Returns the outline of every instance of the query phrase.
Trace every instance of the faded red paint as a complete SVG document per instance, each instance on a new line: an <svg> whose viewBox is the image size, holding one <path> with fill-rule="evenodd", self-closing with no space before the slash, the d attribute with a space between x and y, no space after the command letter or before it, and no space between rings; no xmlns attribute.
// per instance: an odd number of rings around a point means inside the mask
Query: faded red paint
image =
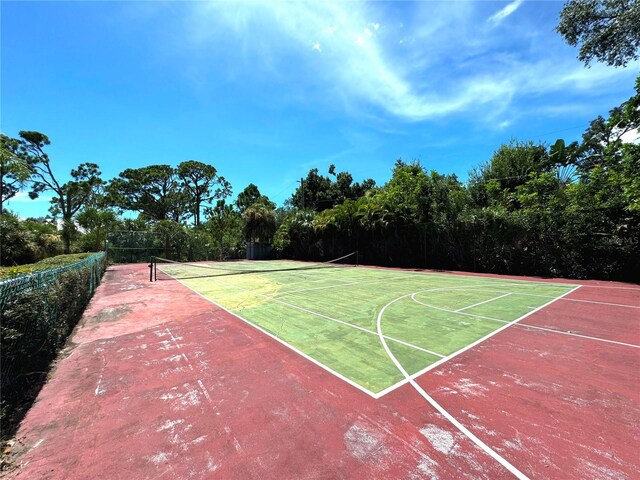
<svg viewBox="0 0 640 480"><path fill-rule="evenodd" d="M456 477L459 472L471 472L477 478L509 478L509 474L429 408L411 388L405 387L378 401L354 388L275 341L223 311L176 282L147 283L144 265L111 267L75 335L67 357L60 361L19 431L24 452L15 459L22 467L9 476L17 478L211 478L341 478ZM449 454L435 448L420 430L426 428L432 439L443 437Z"/></svg>
<svg viewBox="0 0 640 480"><path fill-rule="evenodd" d="M638 354L627 347L612 346L579 339L560 341L550 333L533 330L511 329L420 379L419 383L446 409L498 452L509 458L531 476L545 478L639 478L638 449L640 442L638 423L640 416L638 392Z"/></svg>
<svg viewBox="0 0 640 480"><path fill-rule="evenodd" d="M22 448L15 460L20 467L8 475L13 478L418 478L511 478L509 474L441 417L407 384L376 401L173 281L148 283L146 265L111 267L74 335L70 346L18 432ZM539 478L597 478L616 471L631 478L640 476L639 459L631 457L638 442L638 355L636 349L521 328L510 328L420 378L419 382L458 419L525 473ZM588 313L592 303L558 302L527 318L527 322L566 321L565 304ZM632 316L625 334L623 317L609 333L619 339L638 332ZM601 332L600 318L590 318L584 328L592 335Z"/></svg>
<svg viewBox="0 0 640 480"><path fill-rule="evenodd" d="M640 345L640 308L630 308L617 306L588 303L579 303L561 299L553 304L550 308L546 308L532 316L525 319L523 323L550 328L620 342ZM567 298L573 298L572 294Z"/></svg>
<svg viewBox="0 0 640 480"><path fill-rule="evenodd" d="M498 452L513 459L515 465L526 466L524 471L535 478L640 478L640 459L638 447L640 443L640 349L539 330L512 327L420 378L419 382L440 404ZM588 335L639 344L640 312L636 309L560 300L523 320L528 324L541 325L564 330L569 329ZM636 304L640 289L618 290L617 300L627 305ZM589 298L580 289L566 298ZM606 298L605 294L593 294L593 298Z"/></svg>

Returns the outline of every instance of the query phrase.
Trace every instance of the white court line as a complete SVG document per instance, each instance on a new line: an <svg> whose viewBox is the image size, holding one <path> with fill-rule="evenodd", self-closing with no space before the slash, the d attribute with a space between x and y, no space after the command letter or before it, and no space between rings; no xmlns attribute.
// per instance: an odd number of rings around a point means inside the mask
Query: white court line
<svg viewBox="0 0 640 480"><path fill-rule="evenodd" d="M161 264L169 267L173 266L186 270L185 275L190 275L187 277L183 276L182 279L188 280L193 278L204 277L196 273L190 273L189 267L194 268L208 269L212 271L225 272L233 272L207 275L203 276L215 278L239 275L272 274L286 273L307 279L307 283L327 280L324 278L319 278L317 273L312 274L306 273L310 270L325 270L334 271L338 268L351 268L351 265L336 264L330 267L311 267L264 269L264 266L257 262L252 263L246 262L249 268L243 269L233 269L235 268L226 269L218 265L225 265L219 262L203 262L200 264L196 262L189 263L172 262ZM178 280L178 277L162 269L161 265L160 271ZM336 279L332 279L336 281L344 282L347 280ZM311 263L311 265L319 265L317 264Z"/></svg>
<svg viewBox="0 0 640 480"><path fill-rule="evenodd" d="M634 287L622 287L616 286L596 285L581 285L585 288L601 288L614 289L631 290L638 291L640 294L640 288Z"/></svg>
<svg viewBox="0 0 640 480"><path fill-rule="evenodd" d="M365 265L335 264L336 267L365 269L368 271L393 274L397 272L408 275L421 276L428 276L445 278L480 279L488 280L492 285L506 285L499 282L519 282L515 286L541 286L546 285L568 287L574 287L578 286L594 288L607 288L636 290L640 292L640 288L610 286L586 285L575 283L565 283L540 280L519 280L515 278L507 279L483 275L459 273L437 273L430 271L419 271L404 269L398 269L383 267L382 268ZM280 260L286 264L289 262L297 264L302 263L318 264L313 262L300 261ZM225 262L207 262L215 264L222 264ZM304 268L298 269L304 271Z"/></svg>
<svg viewBox="0 0 640 480"><path fill-rule="evenodd" d="M387 307L412 294L408 294L397 298L386 304L380 311L377 318L377 332L383 347L391 360L405 377L405 378L423 398L443 416L482 450L493 458L515 476L521 480L528 480L528 477L481 440L448 412L429 395L426 392L407 372L392 353L387 344L381 329L381 319Z"/></svg>
<svg viewBox="0 0 640 480"><path fill-rule="evenodd" d="M293 294L313 290L335 288L344 286L368 284L374 283L385 282L396 280L406 280L408 279L415 280L419 275L404 274L401 276L380 278L375 280L359 280L347 283L332 285L328 285L322 286L282 292L283 295ZM450 287L434 287L437 288L464 288L474 286L484 287L490 284L485 283L476 284L460 286L459 283ZM520 285L518 284L505 284L509 286ZM500 284L501 287L504 284Z"/></svg>
<svg viewBox="0 0 640 480"><path fill-rule="evenodd" d="M394 277L374 280L366 281L357 281L335 285L327 285L323 286L306 288L302 289L287 291L286 290L279 292L278 297L310 291L331 288L335 288L345 286L358 285L376 283L389 281L394 280L403 280L411 277L404 275L401 277Z"/></svg>
<svg viewBox="0 0 640 480"><path fill-rule="evenodd" d="M207 297L183 282L179 278L172 277L181 284L209 302L215 305L265 334L332 374L363 392L376 399L379 398L409 382L405 379L400 381L376 393L371 391L311 357L280 338ZM499 329L467 347L447 356L421 348L391 337L385 336L386 339L408 346L442 358L442 359L413 374L411 378L416 378L421 375L474 346L498 331ZM414 294L432 291L444 291L475 288L481 289L497 285L493 282L480 284L451 287L444 287L428 289L419 291ZM287 303L274 298L240 287L229 282L225 282L232 286L264 297L279 303ZM330 320L344 323L354 328L371 332L373 331L329 317ZM525 284L520 283L512 284L503 283L499 286L536 286L540 284ZM287 304L294 308L307 310L292 304ZM564 294L568 294L580 287L579 285ZM313 314L323 316L317 312L308 311ZM170 276L168 272L162 272Z"/></svg>
<svg viewBox="0 0 640 480"><path fill-rule="evenodd" d="M580 288L580 284L571 290L566 292L562 295L540 306L511 322L501 321L507 323L502 327L493 331L469 345L457 351L411 375L411 378L414 379L422 375L470 349L513 324L521 320L552 303ZM455 313L457 312L426 304L415 299L415 295L427 292L425 291L418 291L401 297L404 298L411 295L412 300L427 307L449 313ZM388 393L410 382L406 378L379 392L380 396ZM458 315L462 315L490 320L496 320L490 317L486 317L479 315L462 312L458 312Z"/></svg>
<svg viewBox="0 0 640 480"><path fill-rule="evenodd" d="M614 344L635 348L640 348L640 345L637 345L623 342L596 337L585 335L573 332L555 329L528 324L519 323L514 326L526 328L542 330L551 332L561 334L583 338L591 340ZM410 297L417 303L429 308L445 312L452 313L477 318L503 323L510 323L509 321L481 315L473 314L450 310L424 303L416 299L414 294ZM558 298L558 300L563 300L563 298Z"/></svg>
<svg viewBox="0 0 640 480"><path fill-rule="evenodd" d="M529 324L522 324L520 323L515 326L519 326L525 328L541 330L561 334L583 338L593 340L625 346L630 347L636 348L640 348L640 345L637 345L628 343L605 339L597 337L589 336L567 331L558 330L544 327L537 326Z"/></svg>
<svg viewBox="0 0 640 480"><path fill-rule="evenodd" d="M336 288L344 286L368 284L371 283L385 282L393 280L399 280L414 279L417 277L424 277L424 275L414 274L408 272L399 277L386 277L381 279L368 281L358 281L347 283L338 284L307 288L289 291L283 291L280 296L299 293L314 290ZM500 291L500 287L508 286L523 287L537 287L543 285L542 283L530 283L526 284L520 283L507 283L486 282L461 286L460 285L448 287L440 287L438 288L455 289L461 289L475 287L481 288L488 287L495 287L493 290ZM575 287L576 285L553 284L554 286L561 285L567 287ZM446 278L450 278L453 276L446 276ZM546 298L556 298L551 296L550 296Z"/></svg>
<svg viewBox="0 0 640 480"><path fill-rule="evenodd" d="M491 302L511 295L513 293L508 293L501 295L472 305L456 310L454 311L457 313L477 306Z"/></svg>
<svg viewBox="0 0 640 480"><path fill-rule="evenodd" d="M247 288L241 287L230 282L226 281L225 283L233 287L264 298L291 308L323 318L370 334L377 335L377 332L365 328L360 326L313 311L281 300L277 298L266 295ZM444 358L445 356L441 354L412 344L392 337L387 337L387 339L395 342L439 357Z"/></svg>
<svg viewBox="0 0 640 480"><path fill-rule="evenodd" d="M316 360L290 344L257 325L244 318L238 314L231 311L220 304L202 294L183 282L179 279L172 277L179 283L207 301L239 319L248 325L254 328L300 355L304 358L328 372L334 375L352 386L375 399L380 398L377 394L373 392L353 381L336 371ZM164 272L166 275L171 275L165 272Z"/></svg>
<svg viewBox="0 0 640 480"><path fill-rule="evenodd" d="M487 280L486 284L498 285L521 286L543 286L547 285L554 286L571 287L582 286L581 284L573 283L550 282L539 280L529 280L505 279L481 275L471 275L452 273L436 273L428 271L415 271L415 270L372 267L365 265L359 265L355 266L351 265L338 264L338 266L345 268L356 268L379 273L384 273L393 274L397 272L406 275L421 277L427 276L451 279L476 279ZM602 287L605 288L626 288L624 287ZM510 283L500 283L503 282L519 282L514 284ZM306 263L294 261L293 263Z"/></svg>
<svg viewBox="0 0 640 480"><path fill-rule="evenodd" d="M590 300L567 298L562 298L561 301L570 301L575 302L596 304L612 306L630 308L640 309L640 306L636 306L632 305L615 303L605 302ZM511 294L516 295L533 297L546 298L556 298L551 295L535 294L516 292L510 292ZM503 290L499 288L492 289L497 293Z"/></svg>
<svg viewBox="0 0 640 480"><path fill-rule="evenodd" d="M263 294L247 288L242 287L224 279L220 279L221 281L230 286L261 297L294 309L307 313L332 321L339 323L352 328L357 329L370 334L377 335L376 332L354 324L338 319L329 316L300 306L283 301L278 298ZM386 336L387 339L406 346L437 356L441 358L445 358L445 355L432 351L392 337ZM446 287L433 288L420 291L422 292L428 292L455 289L467 289L472 286ZM479 288L484 287L484 284L475 286Z"/></svg>
<svg viewBox="0 0 640 480"><path fill-rule="evenodd" d="M381 268L375 267L371 268L365 265L359 265L359 267L384 272L389 272L402 271L409 274L420 275L425 275L448 278L464 278L469 279L474 278L491 280L495 284L499 284L499 282L506 282L510 281L515 282L519 282L518 286L526 283L538 285L547 285L569 287L583 286L582 284L572 283L550 282L539 280L529 280L507 279L482 275L458 273L435 273L427 271L412 271L399 269ZM627 288L625 287L601 287L604 288Z"/></svg>
<svg viewBox="0 0 640 480"><path fill-rule="evenodd" d="M551 286L574 287L580 285L549 282L522 280L504 280L499 278L474 275L442 274L427 272L421 272L402 270L397 270L370 268L364 267L369 271L384 274L402 273L403 277L386 277L381 279L368 281L359 281L347 283L347 279L331 279L343 283L331 285L301 289L290 291L284 291L278 296L283 296L307 291L334 288L345 286L388 281L395 280L402 280L406 278L423 278L426 276L445 278L450 280L462 278L463 279L473 279L477 278L486 281L480 284L474 284L480 286L494 286L498 287L507 286L526 287ZM318 279L316 274L306 275L303 272L307 270L301 267L300 269L282 270L279 272L293 272L297 275L307 278L311 278L311 281L325 281L326 278ZM336 267L343 268L355 268L351 265L347 265L337 264ZM257 271L252 273L270 273L269 269L262 271ZM273 273L279 273L278 270L273 270ZM519 283L504 283L510 281ZM335 271L335 269L327 269L330 271ZM323 270L321 267L316 270Z"/></svg>
<svg viewBox="0 0 640 480"><path fill-rule="evenodd" d="M629 308L640 309L640 306L607 302L603 302L590 300L578 299L567 298L563 298L560 300L567 301L595 304L611 306ZM522 293L518 292L513 292L514 294L519 295L542 297L550 298L550 296L531 294Z"/></svg>
<svg viewBox="0 0 640 480"><path fill-rule="evenodd" d="M604 302L589 300L564 298L561 300L568 301L586 303L594 304L598 304L618 307L631 308L640 309L640 306L636 306L625 304L614 303L608 302Z"/></svg>

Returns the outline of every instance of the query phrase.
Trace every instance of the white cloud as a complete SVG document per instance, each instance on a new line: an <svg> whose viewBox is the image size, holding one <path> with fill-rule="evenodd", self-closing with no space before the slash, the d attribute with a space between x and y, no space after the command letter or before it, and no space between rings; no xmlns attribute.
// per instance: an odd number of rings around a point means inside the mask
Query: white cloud
<svg viewBox="0 0 640 480"><path fill-rule="evenodd" d="M535 38L535 25L524 24L508 37L476 21L486 10L485 4L458 2L442 4L405 4L413 9L402 22L389 20L384 4L372 3L248 1L230 5L224 2L195 2L187 4L192 13L184 32L195 46L212 55L231 55L228 68L247 68L259 82L264 76L278 80L295 77L299 83L310 82L314 88L307 90L327 96L333 106L342 102L347 110L367 116L378 111L409 121L418 121L462 113L477 113L478 117L495 121L514 101L535 96L538 109L541 96L576 89L587 91L600 88L617 78L626 78L633 69L585 68L575 60L573 52L547 46L562 44L551 34ZM490 17L491 24L496 25L520 8L522 0L515 0ZM309 45L323 56L310 56ZM376 21L385 17L385 29ZM234 63L244 59L245 67L239 67ZM225 45L225 52L216 51L219 45Z"/></svg>
<svg viewBox="0 0 640 480"><path fill-rule="evenodd" d="M6 201L12 203L29 203L33 202L40 203L49 203L53 197L52 195L48 194L41 194L35 199L31 199L28 194L28 192L20 191L13 197Z"/></svg>
<svg viewBox="0 0 640 480"><path fill-rule="evenodd" d="M487 20L494 25L499 25L505 19L516 11L520 7L524 0L515 0L493 15Z"/></svg>
<svg viewBox="0 0 640 480"><path fill-rule="evenodd" d="M624 133L624 134L620 136L621 141L625 143L627 143L640 144L640 129L635 129Z"/></svg>

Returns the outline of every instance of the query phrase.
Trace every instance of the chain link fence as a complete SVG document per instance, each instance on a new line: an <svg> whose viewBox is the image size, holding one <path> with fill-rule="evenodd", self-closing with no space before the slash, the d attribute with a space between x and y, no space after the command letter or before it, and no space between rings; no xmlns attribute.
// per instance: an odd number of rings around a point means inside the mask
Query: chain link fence
<svg viewBox="0 0 640 480"><path fill-rule="evenodd" d="M68 265L28 274L0 282L0 361L0 382L2 393L0 404L0 419L3 439L9 438L34 400L45 381L50 364L53 360L82 315L101 279L106 267L106 255L102 252Z"/></svg>

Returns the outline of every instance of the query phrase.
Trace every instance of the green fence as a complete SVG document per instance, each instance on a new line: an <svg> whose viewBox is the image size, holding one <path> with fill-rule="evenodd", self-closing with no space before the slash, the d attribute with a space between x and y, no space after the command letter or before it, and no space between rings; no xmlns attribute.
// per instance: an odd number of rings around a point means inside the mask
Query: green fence
<svg viewBox="0 0 640 480"><path fill-rule="evenodd" d="M92 256L77 262L64 266L23 275L0 282L0 310L4 311L4 306L25 292L32 291L42 291L58 279L61 274L68 271L75 271L87 268L90 270L89 281L89 293L91 296L95 288L99 284L104 268L104 262L105 252L99 252Z"/></svg>
<svg viewBox="0 0 640 480"><path fill-rule="evenodd" d="M1 438L5 439L14 433L15 429L37 395L46 378L50 363L55 357L82 315L100 281L106 266L105 253L98 253L82 260L62 267L32 273L0 282L0 348L1 365L0 372L2 396L0 403L0 421L3 425Z"/></svg>
<svg viewBox="0 0 640 480"><path fill-rule="evenodd" d="M114 231L109 234L106 240L106 253L110 263L141 263L148 262L151 256L162 256L165 250L163 237L156 232L148 231Z"/></svg>

